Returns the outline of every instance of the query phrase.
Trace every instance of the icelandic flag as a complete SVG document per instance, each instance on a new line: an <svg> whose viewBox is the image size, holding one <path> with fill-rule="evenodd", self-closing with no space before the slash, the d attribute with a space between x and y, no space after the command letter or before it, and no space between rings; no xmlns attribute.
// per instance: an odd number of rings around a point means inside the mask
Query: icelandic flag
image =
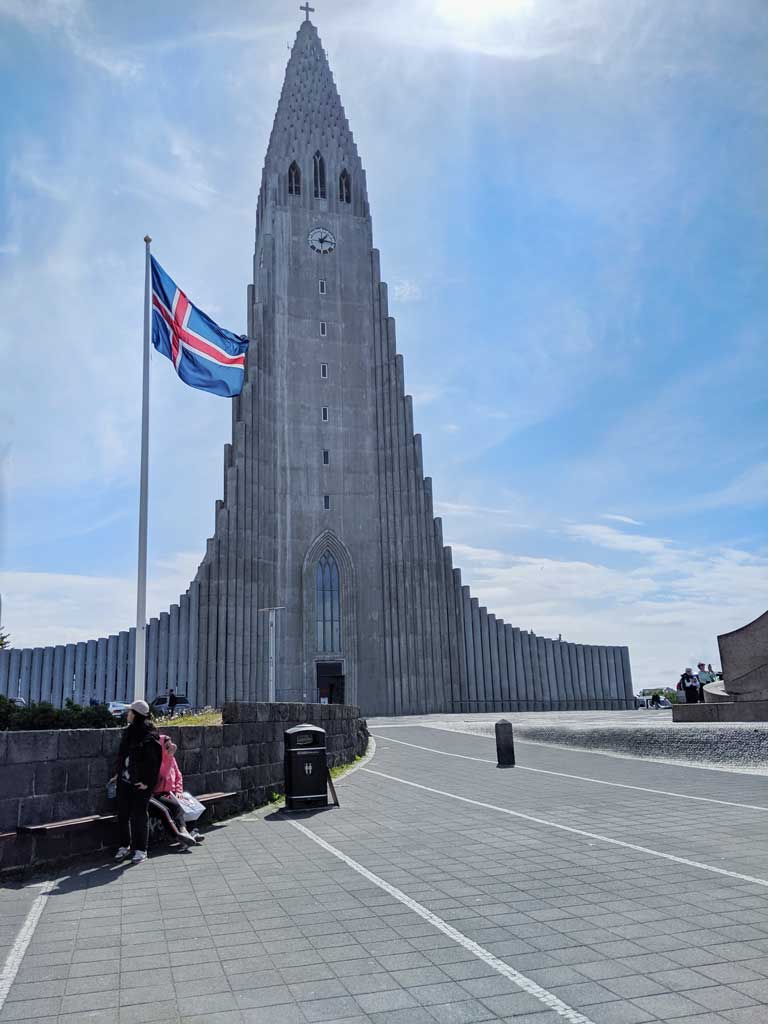
<svg viewBox="0 0 768 1024"><path fill-rule="evenodd" d="M234 397L242 391L245 374L245 356L249 343L246 337L237 335L220 327L203 312L191 303L155 259L151 256L152 284L152 340L154 348L172 361L179 377L190 386L225 397Z"/></svg>

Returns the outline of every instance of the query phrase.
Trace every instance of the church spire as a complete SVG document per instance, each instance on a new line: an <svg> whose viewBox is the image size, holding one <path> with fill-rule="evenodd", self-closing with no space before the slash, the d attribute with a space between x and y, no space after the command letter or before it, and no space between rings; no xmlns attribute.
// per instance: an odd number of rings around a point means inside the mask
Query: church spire
<svg viewBox="0 0 768 1024"><path fill-rule="evenodd" d="M302 203L325 199L334 208L345 209L359 216L367 216L368 210L365 176L355 142L319 34L308 16L314 9L306 2L301 8L306 16L299 29L290 56L265 158L260 209L270 196L282 206L290 195L295 202L298 182ZM319 181L319 167L325 183Z"/></svg>

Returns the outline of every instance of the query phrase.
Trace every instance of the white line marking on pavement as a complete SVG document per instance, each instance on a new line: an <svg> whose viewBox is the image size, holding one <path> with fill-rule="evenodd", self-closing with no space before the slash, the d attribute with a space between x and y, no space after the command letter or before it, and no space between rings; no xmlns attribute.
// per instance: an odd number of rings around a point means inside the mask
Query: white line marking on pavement
<svg viewBox="0 0 768 1024"><path fill-rule="evenodd" d="M6 959L0 978L0 1011L2 1009L27 949L33 937L37 925L50 893L56 884L55 879L41 884L40 892L33 902L22 927Z"/></svg>
<svg viewBox="0 0 768 1024"><path fill-rule="evenodd" d="M696 801L701 801L733 807L763 811L768 811L768 807L685 794L669 791L663 791L642 786L636 786L554 771L535 768L518 764L515 769L543 774L561 777L603 785L640 791L640 792ZM383 741L403 745L417 749L447 756L496 765L495 760L476 757L430 748L385 736L379 738Z"/></svg>
<svg viewBox="0 0 768 1024"><path fill-rule="evenodd" d="M370 871L297 821L291 819L290 824L310 838L322 848L336 857L359 874L380 888L459 944L492 968L572 1024L595 1024L590 1018L566 1004L556 996L494 955L489 951L433 913L402 891Z"/></svg>
<svg viewBox="0 0 768 1024"><path fill-rule="evenodd" d="M476 806L506 814L535 823L587 838L658 857L680 864L705 870L746 882L768 887L768 879L749 876L645 847L558 823L502 807L482 802L422 785L408 780L396 777L365 767L363 771L409 786Z"/></svg>

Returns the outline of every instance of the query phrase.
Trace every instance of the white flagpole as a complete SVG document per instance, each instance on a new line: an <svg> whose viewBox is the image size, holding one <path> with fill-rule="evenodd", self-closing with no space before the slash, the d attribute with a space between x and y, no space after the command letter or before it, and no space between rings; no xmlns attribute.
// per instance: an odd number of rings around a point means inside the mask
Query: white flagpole
<svg viewBox="0 0 768 1024"><path fill-rule="evenodd" d="M144 699L145 695L146 594L147 562L148 484L149 400L150 319L151 313L151 266L150 247L151 239L148 235L144 237L145 247L145 276L142 400L141 453L139 519L136 634L135 649L134 700Z"/></svg>

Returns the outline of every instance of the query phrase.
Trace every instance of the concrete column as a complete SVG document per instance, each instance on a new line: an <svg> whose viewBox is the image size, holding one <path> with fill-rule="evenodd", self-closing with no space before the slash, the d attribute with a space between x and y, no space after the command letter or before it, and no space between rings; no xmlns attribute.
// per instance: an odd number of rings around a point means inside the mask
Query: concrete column
<svg viewBox="0 0 768 1024"><path fill-rule="evenodd" d="M227 576L226 580L227 594L227 607L225 636L224 691L222 695L222 702L237 698L236 659L235 655L236 645L237 613L237 471L235 466L231 466L227 472L228 492L226 519Z"/></svg>
<svg viewBox="0 0 768 1024"><path fill-rule="evenodd" d="M149 703L158 695L158 655L159 633L159 618L151 618L146 629L146 698Z"/></svg>
<svg viewBox="0 0 768 1024"><path fill-rule="evenodd" d="M87 647L85 642L80 642L76 644L75 659L74 689L73 698L74 702L81 705L84 703L86 659L87 651Z"/></svg>
<svg viewBox="0 0 768 1024"><path fill-rule="evenodd" d="M470 602L472 610L472 623L475 661L476 695L476 701L473 707L473 711L479 711L484 708L484 703L486 696L486 681L484 671L482 628L480 609L478 599L473 597Z"/></svg>
<svg viewBox="0 0 768 1024"><path fill-rule="evenodd" d="M577 683L575 697L577 705L577 709L584 707L584 703L587 699L586 668L586 656L583 644L577 644L576 649L577 670L576 683Z"/></svg>
<svg viewBox="0 0 768 1024"><path fill-rule="evenodd" d="M622 666L622 672L624 687L624 692L628 707L634 707L633 694L633 687L628 646L619 648Z"/></svg>
<svg viewBox="0 0 768 1024"><path fill-rule="evenodd" d="M76 644L68 644L65 649L64 670L64 692L63 696L64 700L69 699L74 699L75 667L76 655Z"/></svg>
<svg viewBox="0 0 768 1024"><path fill-rule="evenodd" d="M571 663L571 643L561 642L558 645L561 658L565 692L566 706L568 710L575 710L574 697L574 690Z"/></svg>
<svg viewBox="0 0 768 1024"><path fill-rule="evenodd" d="M119 640L118 635L111 635L107 640L106 663L106 674L105 701L117 700L117 659Z"/></svg>
<svg viewBox="0 0 768 1024"><path fill-rule="evenodd" d="M157 657L157 695L165 694L169 687L168 675L169 661L169 631L170 617L168 612L160 612L159 623Z"/></svg>
<svg viewBox="0 0 768 1024"><path fill-rule="evenodd" d="M106 698L106 674L107 652L107 638L99 638L96 642L96 665L94 685L94 689L91 694L99 703L103 703Z"/></svg>
<svg viewBox="0 0 768 1024"><path fill-rule="evenodd" d="M568 707L568 696L565 686L565 674L562 662L562 644L560 640L552 640L552 659L554 670L554 675L550 677L555 680L555 698L559 711L566 711Z"/></svg>
<svg viewBox="0 0 768 1024"><path fill-rule="evenodd" d="M407 688L409 696L408 707L416 711L423 711L423 694L420 689L416 661L413 626L415 621L413 571L414 552L411 534L412 522L408 498L407 468L405 462L404 397L402 356L395 355L394 365L395 375L395 397L394 410L396 418L397 485L399 497L399 521L403 554L402 570L403 586L403 604L405 612L405 631L404 640Z"/></svg>
<svg viewBox="0 0 768 1024"><path fill-rule="evenodd" d="M598 707L605 709L610 709L610 705L604 704L606 697L610 698L610 688L609 681L607 652L604 646L598 647L599 659L599 686L596 693L598 701Z"/></svg>
<svg viewBox="0 0 768 1024"><path fill-rule="evenodd" d="M9 653L8 671L9 671L8 681L10 696L17 696L20 677L21 654L19 649L12 648Z"/></svg>
<svg viewBox="0 0 768 1024"><path fill-rule="evenodd" d="M548 710L552 709L556 699L556 686L554 678L554 668L551 664L551 640L541 637L537 637L536 641L542 680L542 689Z"/></svg>
<svg viewBox="0 0 768 1024"><path fill-rule="evenodd" d="M14 696L9 691L9 680L10 654L10 650L0 650L0 695L7 696Z"/></svg>
<svg viewBox="0 0 768 1024"><path fill-rule="evenodd" d="M615 648L611 647L606 647L607 672L608 680L608 691L607 696L610 700L609 710L620 710L622 706L618 701L623 698L623 694L620 694L618 689L616 667L614 657Z"/></svg>
<svg viewBox="0 0 768 1024"><path fill-rule="evenodd" d="M392 587L392 564L394 557L392 538L392 498L388 488L385 398L385 378L384 369L385 359L382 342L383 328L380 295L380 268L379 251L373 248L371 255L373 315L374 371L374 388L376 405L377 463L381 524L382 550L382 623L385 677L383 682L390 701L387 711L391 713L396 711L394 657L392 644L394 631L392 613L393 592Z"/></svg>
<svg viewBox="0 0 768 1024"><path fill-rule="evenodd" d="M43 652L43 648L34 648L32 656L31 676L29 698L30 702L39 702L42 698L42 672ZM13 683L13 691L15 692L18 686L20 667L20 651L19 654L19 667L14 674Z"/></svg>
<svg viewBox="0 0 768 1024"><path fill-rule="evenodd" d="M474 627L472 603L469 586L464 585L461 590L467 671L467 711L471 712L476 709L477 691L476 662L474 644Z"/></svg>
<svg viewBox="0 0 768 1024"><path fill-rule="evenodd" d="M523 663L520 629L516 627L510 627L511 632L512 654L514 665L515 691L515 698L517 701L517 710L526 711L530 709L527 703L528 696L527 681Z"/></svg>
<svg viewBox="0 0 768 1024"><path fill-rule="evenodd" d="M54 651L54 647L47 647L43 649L43 657L41 687L41 700L51 703L53 695L53 679Z"/></svg>
<svg viewBox="0 0 768 1024"><path fill-rule="evenodd" d="M594 663L593 650L592 645L584 645L585 672L584 681L584 702L581 708L594 708L595 704Z"/></svg>
<svg viewBox="0 0 768 1024"><path fill-rule="evenodd" d="M412 616L409 637L413 639L414 671L416 680L418 705L421 713L430 713L434 710L431 698L431 673L433 666L429 665L426 654L429 638L427 632L428 601L425 556L423 493L417 493L414 443L412 425L412 406L410 396L404 395L402 402L401 438L403 462L405 471L405 502L410 548L408 567L411 584L411 602ZM403 383L399 372L399 384Z"/></svg>
<svg viewBox="0 0 768 1024"><path fill-rule="evenodd" d="M428 564L429 598L430 619L428 626L431 645L427 647L428 659L430 650L434 665L433 682L433 705L436 711L444 707L451 687L450 678L449 641L444 599L443 552L442 520L434 515L432 488L432 478L424 477L425 525Z"/></svg>
<svg viewBox="0 0 768 1024"><path fill-rule="evenodd" d="M206 672L206 693L205 704L212 706L217 706L217 668L218 656L217 652L219 612L220 602L222 598L219 589L219 545L216 535L209 540L209 551L210 555L207 560L208 576L208 628Z"/></svg>
<svg viewBox="0 0 768 1024"><path fill-rule="evenodd" d="M498 654L498 636L497 621L494 613L489 613L487 617L488 641L490 660L489 683L488 692L491 702L490 711L501 711L500 672Z"/></svg>
<svg viewBox="0 0 768 1024"><path fill-rule="evenodd" d="M184 594L180 596L179 609L178 647L177 666L177 683L182 693L186 693L189 700L189 675L188 666L189 644L189 590Z"/></svg>
<svg viewBox="0 0 768 1024"><path fill-rule="evenodd" d="M21 651L19 675L17 688L11 696L22 695L26 701L31 688L32 649L26 648ZM5 692L0 688L0 693Z"/></svg>
<svg viewBox="0 0 768 1024"><path fill-rule="evenodd" d="M91 699L97 699L96 688L97 643L97 640L89 640L86 645L85 681L83 697L83 703L87 706Z"/></svg>
<svg viewBox="0 0 768 1024"><path fill-rule="evenodd" d="M63 707L65 696L65 680L64 675L65 649L65 645L59 645L54 650L52 693L51 701L55 707L59 708ZM66 696L70 696L67 692Z"/></svg>
<svg viewBox="0 0 768 1024"><path fill-rule="evenodd" d="M538 639L535 634L529 632L525 636L530 661L533 684L535 704L532 710L540 711L546 708L548 700L548 692L540 663L538 647Z"/></svg>
<svg viewBox="0 0 768 1024"><path fill-rule="evenodd" d="M514 632L513 627L505 622L503 629L503 642L506 656L507 672L507 688L509 704L509 710L516 711L522 709L519 702L520 694L520 687L515 659Z"/></svg>
<svg viewBox="0 0 768 1024"><path fill-rule="evenodd" d="M209 675L211 659L209 652L209 644L211 640L211 626L210 621L213 616L209 613L210 589L210 571L209 562L210 554L213 544L209 539L206 557L199 571L198 641L197 664L197 684L198 704L208 706L211 702L209 697L210 681Z"/></svg>
<svg viewBox="0 0 768 1024"><path fill-rule="evenodd" d="M134 627L128 631L127 654L126 689L125 699L128 703L132 703L134 699L135 675L136 635L136 628ZM146 692L146 670L145 672L145 694Z"/></svg>
<svg viewBox="0 0 768 1024"><path fill-rule="evenodd" d="M244 633L246 580L246 565L244 539L245 523L245 514L248 492L246 470L246 428L244 422L237 422L233 427L234 449L236 501L234 512L234 552L235 560L234 583L234 690L233 695L236 700L243 701L246 697L245 659L244 655L245 643Z"/></svg>
<svg viewBox="0 0 768 1024"><path fill-rule="evenodd" d="M189 613L186 662L187 666L187 692L188 698L195 707L201 703L198 685L198 644L201 637L199 625L199 607L201 588L198 580L192 582L189 589ZM254 665L252 670L256 670Z"/></svg>
<svg viewBox="0 0 768 1024"><path fill-rule="evenodd" d="M507 656L506 643L506 625L503 620L497 618L497 638L499 669L500 674L499 679L499 686L500 698L502 702L501 709L506 705L510 711L511 693L510 674Z"/></svg>
<svg viewBox="0 0 768 1024"><path fill-rule="evenodd" d="M468 707L467 703L468 697L468 671L463 596L462 591L461 572L459 568L454 568L452 572L453 582L453 600L455 608L456 636L458 651L458 688L457 697L460 702L451 709L455 711L466 711Z"/></svg>
<svg viewBox="0 0 768 1024"><path fill-rule="evenodd" d="M175 604L170 606L168 625L168 689L173 688L176 693L185 692L179 689L178 664L179 658L179 606Z"/></svg>
<svg viewBox="0 0 768 1024"><path fill-rule="evenodd" d="M116 665L116 677L115 700L125 702L128 694L128 650L129 634L126 629L118 634L118 641Z"/></svg>

